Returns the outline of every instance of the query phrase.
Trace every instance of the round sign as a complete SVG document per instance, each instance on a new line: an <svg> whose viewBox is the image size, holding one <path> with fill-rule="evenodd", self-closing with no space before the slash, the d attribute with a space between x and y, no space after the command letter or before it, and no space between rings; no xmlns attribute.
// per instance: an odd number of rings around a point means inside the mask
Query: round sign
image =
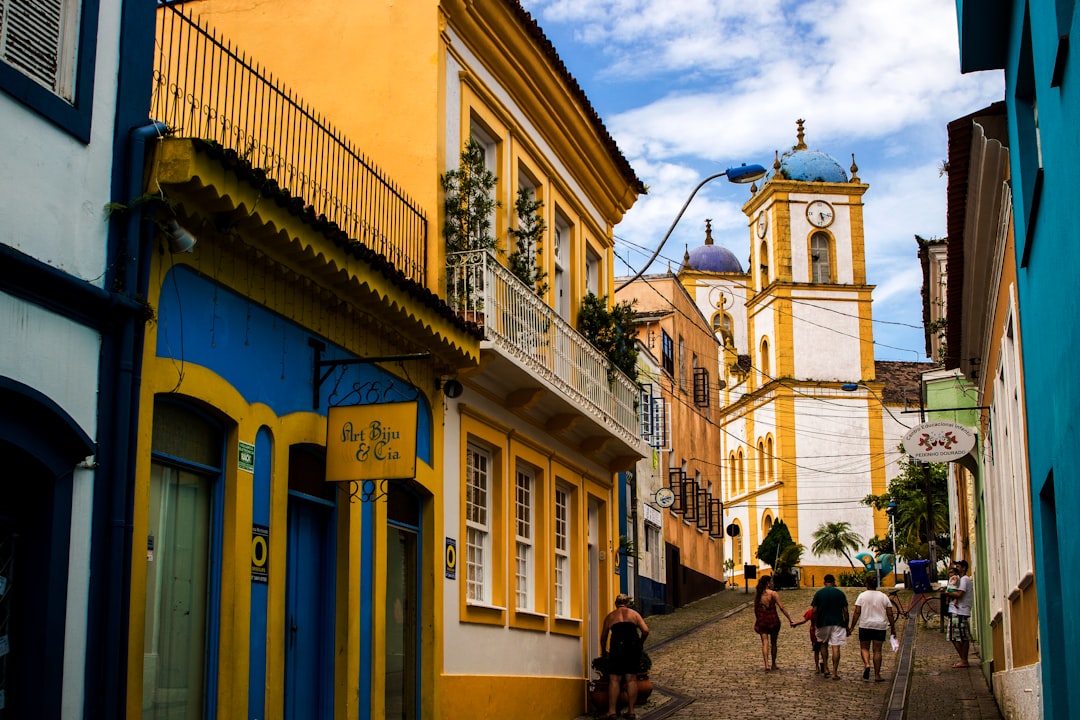
<svg viewBox="0 0 1080 720"><path fill-rule="evenodd" d="M958 423L946 421L924 422L912 428L903 438L903 448L913 459L934 462L945 462L959 460L968 454L975 445L975 435L969 428Z"/></svg>
<svg viewBox="0 0 1080 720"><path fill-rule="evenodd" d="M654 496L655 501L661 508L669 508L675 503L675 493L669 488L664 487L657 490Z"/></svg>
<svg viewBox="0 0 1080 720"><path fill-rule="evenodd" d="M734 523L730 523L726 528L726 534L730 537L737 537L740 533L740 529L738 525Z"/></svg>

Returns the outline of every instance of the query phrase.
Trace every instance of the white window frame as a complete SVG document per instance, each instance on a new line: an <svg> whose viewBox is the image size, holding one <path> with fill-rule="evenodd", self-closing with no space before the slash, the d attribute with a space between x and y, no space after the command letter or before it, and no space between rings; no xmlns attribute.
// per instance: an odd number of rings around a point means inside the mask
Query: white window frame
<svg viewBox="0 0 1080 720"><path fill-rule="evenodd" d="M466 551L465 555L466 577L466 600L470 603L489 605L492 598L492 578L487 569L490 564L492 555L491 549L492 535L491 531L493 478L492 471L494 458L492 452L469 442L466 453Z"/></svg>
<svg viewBox="0 0 1080 720"><path fill-rule="evenodd" d="M827 284L832 282L831 241L827 233L818 231L812 234L810 242L810 261L811 273L810 282L818 284Z"/></svg>
<svg viewBox="0 0 1080 720"><path fill-rule="evenodd" d="M570 549L570 514L571 490L558 484L555 489L554 530L554 594L555 616L561 618L570 618L570 611L572 580Z"/></svg>
<svg viewBox="0 0 1080 720"><path fill-rule="evenodd" d="M534 520L535 515L534 498L536 484L535 472L527 466L518 463L515 473L515 574L515 608L520 611L532 611L535 606L535 594L533 589L535 585L534 539L535 535Z"/></svg>

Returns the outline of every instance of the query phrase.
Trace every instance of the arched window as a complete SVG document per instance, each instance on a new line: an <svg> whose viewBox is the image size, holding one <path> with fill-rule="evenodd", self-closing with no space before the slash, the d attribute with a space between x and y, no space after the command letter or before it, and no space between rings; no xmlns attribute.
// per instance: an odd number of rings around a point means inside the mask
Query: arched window
<svg viewBox="0 0 1080 720"><path fill-rule="evenodd" d="M758 463L757 462L758 468L756 483L757 487L760 487L767 482L766 465L765 444L763 440L759 440L757 445Z"/></svg>
<svg viewBox="0 0 1080 720"><path fill-rule="evenodd" d="M823 232L816 232L811 236L810 251L811 283L829 283L833 282L831 263L831 244L829 236Z"/></svg>
<svg viewBox="0 0 1080 720"><path fill-rule="evenodd" d="M746 492L745 460L742 448L740 448L737 453L737 467L738 487L737 492L741 494Z"/></svg>
<svg viewBox="0 0 1080 720"><path fill-rule="evenodd" d="M775 479L774 475L775 471L774 463L773 440L772 436L767 436L766 439L766 481L771 482Z"/></svg>
<svg viewBox="0 0 1080 720"><path fill-rule="evenodd" d="M725 312L719 311L712 315L712 327L714 334L721 334L725 337L731 337L733 333L732 327L733 323L731 316Z"/></svg>
<svg viewBox="0 0 1080 720"><path fill-rule="evenodd" d="M733 453L729 453L728 464L728 496L733 498L737 493L737 464L734 451Z"/></svg>
<svg viewBox="0 0 1080 720"><path fill-rule="evenodd" d="M759 256L759 267L761 274L761 286L763 287L769 284L769 255L767 242L763 241L760 245Z"/></svg>
<svg viewBox="0 0 1080 720"><path fill-rule="evenodd" d="M771 513L767 511L764 515L762 521L762 538L765 538L771 530L773 523L773 519Z"/></svg>
<svg viewBox="0 0 1080 720"><path fill-rule="evenodd" d="M761 342L759 366L761 375L761 385L765 385L772 380L772 375L769 348L769 343L767 338L763 338Z"/></svg>

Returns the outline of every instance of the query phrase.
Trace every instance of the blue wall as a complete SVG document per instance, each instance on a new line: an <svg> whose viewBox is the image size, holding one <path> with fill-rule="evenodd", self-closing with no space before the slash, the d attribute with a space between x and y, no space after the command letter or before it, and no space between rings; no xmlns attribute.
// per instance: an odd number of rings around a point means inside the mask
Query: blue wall
<svg viewBox="0 0 1080 720"><path fill-rule="evenodd" d="M1080 707L1080 616L1064 608L1080 595L1080 576L1061 562L1080 555L1080 523L1075 522L1080 504L1080 484L1075 467L1080 403L1080 374L1075 372L1075 360L1080 352L1080 331L1074 309L1080 289L1080 255L1076 191L1080 186L1080 25L1074 0L1040 3L999 0L981 3L956 1L961 34L961 64L965 71L997 69L1005 70L1018 272L1018 298L1023 355L1036 574L1038 583L1041 661L1045 718L1070 718L1069 707Z"/></svg>

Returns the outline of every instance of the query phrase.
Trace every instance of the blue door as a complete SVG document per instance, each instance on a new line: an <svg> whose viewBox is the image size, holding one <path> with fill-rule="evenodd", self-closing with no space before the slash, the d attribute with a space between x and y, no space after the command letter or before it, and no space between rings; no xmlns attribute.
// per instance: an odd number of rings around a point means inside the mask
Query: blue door
<svg viewBox="0 0 1080 720"><path fill-rule="evenodd" d="M285 657L285 720L316 720L332 718L334 587L333 578L334 556L333 532L334 506L332 502L294 491L289 491L286 572Z"/></svg>

